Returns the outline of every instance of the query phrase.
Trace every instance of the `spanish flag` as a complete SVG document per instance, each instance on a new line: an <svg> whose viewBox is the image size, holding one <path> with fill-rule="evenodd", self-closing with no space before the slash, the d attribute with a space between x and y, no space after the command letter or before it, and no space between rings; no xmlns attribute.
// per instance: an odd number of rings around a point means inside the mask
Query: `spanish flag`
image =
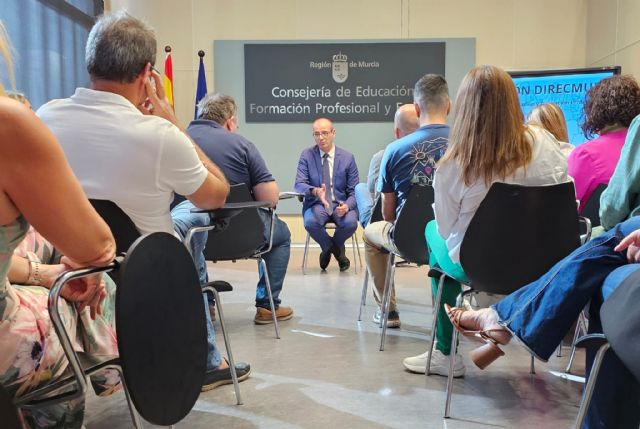
<svg viewBox="0 0 640 429"><path fill-rule="evenodd" d="M174 109L173 84L172 60L171 57L171 47L167 45L165 48L165 52L167 53L165 61L164 78L164 87L165 95L169 103Z"/></svg>

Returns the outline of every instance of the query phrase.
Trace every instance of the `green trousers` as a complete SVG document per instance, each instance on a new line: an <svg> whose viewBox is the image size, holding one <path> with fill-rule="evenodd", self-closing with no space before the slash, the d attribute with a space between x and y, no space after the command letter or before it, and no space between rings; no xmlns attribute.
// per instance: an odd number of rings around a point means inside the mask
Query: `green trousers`
<svg viewBox="0 0 640 429"><path fill-rule="evenodd" d="M453 327L444 309L445 303L455 307L457 296L461 293L462 289L459 281L468 281L460 263L454 263L450 258L445 240L438 233L436 221L434 220L427 224L425 231L425 235L429 252L429 266L435 268L439 268L458 281L448 277L444 281L436 330L435 335L437 343L435 347L445 355L449 355L451 350L451 344ZM437 297L438 280L431 278L433 295Z"/></svg>

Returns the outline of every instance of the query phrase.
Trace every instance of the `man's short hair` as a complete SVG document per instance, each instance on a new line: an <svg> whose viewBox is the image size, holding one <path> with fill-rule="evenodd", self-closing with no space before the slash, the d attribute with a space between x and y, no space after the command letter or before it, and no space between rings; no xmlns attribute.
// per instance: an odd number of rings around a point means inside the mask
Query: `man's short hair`
<svg viewBox="0 0 640 429"><path fill-rule="evenodd" d="M435 74L427 74L423 76L416 82L413 95L414 101L420 108L424 112L435 112L443 110L447 108L449 103L448 84L443 76Z"/></svg>
<svg viewBox="0 0 640 429"><path fill-rule="evenodd" d="M102 15L92 28L88 37L85 54L85 59L87 66L87 70L92 80L98 79L126 83L132 83L143 70L147 63L155 64L156 54L156 41L153 29L142 21L130 15L125 11L118 11L114 13Z"/></svg>
<svg viewBox="0 0 640 429"><path fill-rule="evenodd" d="M218 93L210 93L204 96L197 105L198 119L213 120L222 126L229 119L236 114L236 104L234 99L230 96Z"/></svg>

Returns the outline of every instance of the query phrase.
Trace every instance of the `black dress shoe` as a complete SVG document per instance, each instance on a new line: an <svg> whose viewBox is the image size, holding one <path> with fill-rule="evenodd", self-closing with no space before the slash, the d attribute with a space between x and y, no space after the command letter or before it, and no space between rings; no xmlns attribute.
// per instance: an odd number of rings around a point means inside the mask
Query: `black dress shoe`
<svg viewBox="0 0 640 429"><path fill-rule="evenodd" d="M207 371L205 374L204 380L201 391L204 392L226 384L232 384L233 381L230 368L225 368L223 369L219 369ZM239 362L235 364L237 378L239 382L243 381L248 378L251 371L249 363Z"/></svg>
<svg viewBox="0 0 640 429"><path fill-rule="evenodd" d="M343 254L339 260L338 258L338 262L341 273L349 269L350 267L350 260L344 255Z"/></svg>
<svg viewBox="0 0 640 429"><path fill-rule="evenodd" d="M325 270L329 264L331 257L331 252L332 251L328 250L326 251L322 251L319 257L319 263L321 270Z"/></svg>

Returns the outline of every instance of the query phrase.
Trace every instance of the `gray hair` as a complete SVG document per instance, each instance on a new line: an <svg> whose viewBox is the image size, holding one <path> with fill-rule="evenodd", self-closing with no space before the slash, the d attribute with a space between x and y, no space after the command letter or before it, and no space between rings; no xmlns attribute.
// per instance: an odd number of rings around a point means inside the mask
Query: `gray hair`
<svg viewBox="0 0 640 429"><path fill-rule="evenodd" d="M446 109L449 105L448 84L443 76L434 74L426 74L419 79L415 85L413 94L415 103L419 106L422 112L437 112Z"/></svg>
<svg viewBox="0 0 640 429"><path fill-rule="evenodd" d="M236 114L236 104L234 99L230 96L218 93L207 93L197 105L198 119L212 120L222 125L229 119Z"/></svg>
<svg viewBox="0 0 640 429"><path fill-rule="evenodd" d="M153 29L142 21L130 15L125 11L118 11L114 13L102 15L97 21L90 32L87 42L85 56L87 68L92 80L99 79L124 83L132 83L143 70L147 63L155 64L156 54L156 41Z"/></svg>

